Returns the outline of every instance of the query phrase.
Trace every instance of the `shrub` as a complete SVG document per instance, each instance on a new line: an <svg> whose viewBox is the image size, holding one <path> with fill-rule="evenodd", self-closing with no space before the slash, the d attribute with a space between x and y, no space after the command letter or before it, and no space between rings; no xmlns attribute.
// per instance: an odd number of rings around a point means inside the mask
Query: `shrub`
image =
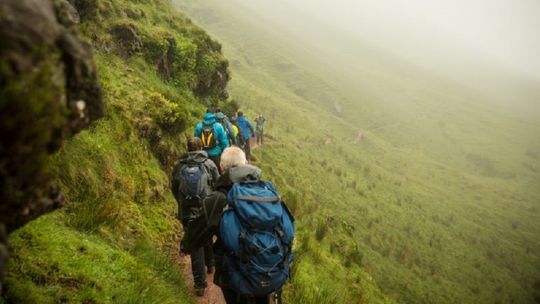
<svg viewBox="0 0 540 304"><path fill-rule="evenodd" d="M171 132L179 132L185 129L189 120L189 114L181 107L176 103L169 100L160 93L152 92L149 96L149 103L147 103L147 110L150 115L163 130Z"/></svg>

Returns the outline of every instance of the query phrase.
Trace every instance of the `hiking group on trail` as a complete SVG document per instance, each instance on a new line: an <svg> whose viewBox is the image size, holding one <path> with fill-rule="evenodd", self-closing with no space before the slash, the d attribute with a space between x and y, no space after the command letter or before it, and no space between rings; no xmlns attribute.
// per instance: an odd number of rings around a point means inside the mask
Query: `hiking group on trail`
<svg viewBox="0 0 540 304"><path fill-rule="evenodd" d="M190 254L196 295L203 296L208 285L205 273L214 273L214 283L221 288L226 303L257 303L281 303L281 288L290 275L290 268L293 260L292 245L294 237L294 218L271 183L261 179L261 169L250 164L250 138L258 136L262 145L264 117L260 114L255 120L257 124L257 133L250 121L245 118L242 112L238 112L236 117L229 118L218 109L206 113L203 121L197 124L193 138L188 139L187 148L188 152L178 161L173 171L172 190L178 203L178 217L184 228L184 235L180 247L181 252Z"/></svg>

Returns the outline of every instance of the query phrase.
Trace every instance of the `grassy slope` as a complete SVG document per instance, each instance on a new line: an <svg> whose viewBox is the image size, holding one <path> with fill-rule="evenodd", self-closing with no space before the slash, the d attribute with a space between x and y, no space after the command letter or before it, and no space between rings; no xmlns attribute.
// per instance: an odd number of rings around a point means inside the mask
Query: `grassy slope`
<svg viewBox="0 0 540 304"><path fill-rule="evenodd" d="M3 301L10 303L188 303L194 302L185 285L181 268L177 261L177 245L180 228L175 218L176 204L170 193L168 175L171 163L182 151L188 126L193 125L204 109L199 96L192 93L199 82L209 84L203 94L206 102L218 99L220 85L213 82L213 78L226 62L219 51L219 45L209 39L202 30L194 26L184 17L172 11L167 1L86 1L88 12L80 11L83 17L82 30L93 41L107 109L105 117L64 145L50 163L51 169L56 172L66 196L66 207L33 222L9 236L12 253ZM120 24L130 24L142 38L142 49L132 56L127 56L126 48L113 38L111 29ZM156 71L156 60L172 48L170 81L166 82ZM171 38L175 40L174 47L170 48Z"/></svg>
<svg viewBox="0 0 540 304"><path fill-rule="evenodd" d="M300 271L295 272L302 282L296 288L324 288L331 274L321 269L337 269L335 284L346 286L326 297L350 295L355 292L354 277L335 265L337 259L342 266L350 263L370 272L384 291L400 302L490 303L533 302L538 293L539 269L539 193L537 189L540 165L537 123L516 112L507 112L487 101L482 94L441 79L428 77L403 63L394 63L366 52L364 60L334 52L335 57L313 57L309 46L299 44L281 28L248 9L212 1L204 3L177 1L180 7L223 42L233 70L232 93L248 107L247 112L263 111L269 118L268 131L275 140L255 153L270 177L276 180L296 209L300 228ZM367 138L359 145L350 144L358 129L363 129ZM333 102L337 100L344 109L340 114Z"/></svg>

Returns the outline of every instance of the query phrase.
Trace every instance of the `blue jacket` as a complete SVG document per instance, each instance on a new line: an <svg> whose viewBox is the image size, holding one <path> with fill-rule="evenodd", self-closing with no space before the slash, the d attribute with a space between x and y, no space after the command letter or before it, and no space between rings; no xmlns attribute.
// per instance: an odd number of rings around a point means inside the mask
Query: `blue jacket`
<svg viewBox="0 0 540 304"><path fill-rule="evenodd" d="M237 123L241 130L243 135L246 140L246 141L251 137L255 135L255 130L251 122L250 122L243 116L239 116L237 120ZM251 134L250 132L251 130Z"/></svg>
<svg viewBox="0 0 540 304"><path fill-rule="evenodd" d="M197 124L195 129L194 136L199 138L202 132L203 124L208 126L209 125L213 125L214 133L214 137L217 142L217 146L211 149L207 150L208 156L214 157L220 155L223 151L223 150L229 146L229 142L225 131L222 125L216 122L214 113L207 113L204 117L204 121Z"/></svg>

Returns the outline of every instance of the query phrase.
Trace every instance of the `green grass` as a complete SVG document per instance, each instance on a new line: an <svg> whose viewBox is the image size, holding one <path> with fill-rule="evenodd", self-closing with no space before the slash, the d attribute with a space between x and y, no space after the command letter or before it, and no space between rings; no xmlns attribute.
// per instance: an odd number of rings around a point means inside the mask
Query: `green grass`
<svg viewBox="0 0 540 304"><path fill-rule="evenodd" d="M103 239L100 235L86 233L61 224L66 221L64 213L56 213L41 218L25 228L16 232L11 239L13 254L10 264L12 269L7 281L7 293L5 297L8 302L27 303L56 303L64 301L72 303L146 303L153 302L166 303L191 302L181 275L181 268L157 250L154 244L148 244L146 239L139 239L130 251L116 244Z"/></svg>
<svg viewBox="0 0 540 304"><path fill-rule="evenodd" d="M105 117L64 144L60 151L49 160L48 168L56 177L64 193L66 202L64 208L30 223L10 236L11 258L8 267L5 294L2 301L11 303L194 303L183 276L183 268L179 263L178 248L181 228L176 218L177 205L170 191L169 174L179 155L184 152L185 140L207 104L220 100L227 77L227 62L219 51L220 45L180 14L173 12L167 1L116 1L86 1L88 12L81 11L83 18L82 28L93 44L106 107ZM120 24L130 24L141 37L142 47L138 53L128 55L110 30ZM170 51L168 73L161 72L157 61ZM222 79L215 78L217 74L226 76Z"/></svg>
<svg viewBox="0 0 540 304"><path fill-rule="evenodd" d="M508 111L478 92L429 75L419 69L360 47L351 41L328 38L331 34L344 39L341 33L318 32L318 45L305 44L307 40L289 34L286 24L273 23L267 12L251 10L240 3L225 5L218 1L199 3L176 1L178 7L199 22L224 44L224 51L231 63L233 76L229 90L243 105L250 118L260 110L268 117L267 132L274 139L253 153L268 179L274 180L295 211L299 226L297 270L287 295L291 302L307 301L313 303L324 297L330 302L373 302L384 299L410 303L533 303L538 296L539 265L538 186L539 177L537 150L540 125L517 111ZM386 297L356 297L366 290L366 286L379 286ZM354 278L366 273L374 279L370 284L353 285ZM364 134L364 140L356 145L353 140L360 129ZM347 280L327 280L327 275L348 276ZM305 21L305 28L314 25ZM347 54L357 52L357 57Z"/></svg>
<svg viewBox="0 0 540 304"><path fill-rule="evenodd" d="M203 25L224 45L225 60L220 44L162 0L90 0L89 13L82 12L82 29L93 43L107 107L105 117L67 143L50 162L50 171L55 173L67 198L65 208L28 224L9 237L12 250L4 300L8 303L192 303L175 256L180 229L175 217L176 205L169 191L168 174L205 106L213 104L234 108L233 102L223 103L223 88L229 77L227 62L231 62L233 79L228 90L250 119L259 111L267 116L268 143L254 151L256 164L263 169L265 177L273 181L297 218L296 255L292 279L283 290L287 303L533 303L539 298L539 217L540 144L536 138L540 128L537 123L519 113L504 110L479 93L429 75L413 67L362 48L352 42L324 38L337 33L321 30L321 46L314 48L283 30L287 26L265 21L262 15L235 2L234 6L217 1L176 1L180 8ZM142 50L129 56L110 29L127 24L134 28L142 40ZM167 73L159 67L165 55L173 59ZM360 143L353 142L360 129L365 137ZM358 57L341 53L345 49L357 52Z"/></svg>

